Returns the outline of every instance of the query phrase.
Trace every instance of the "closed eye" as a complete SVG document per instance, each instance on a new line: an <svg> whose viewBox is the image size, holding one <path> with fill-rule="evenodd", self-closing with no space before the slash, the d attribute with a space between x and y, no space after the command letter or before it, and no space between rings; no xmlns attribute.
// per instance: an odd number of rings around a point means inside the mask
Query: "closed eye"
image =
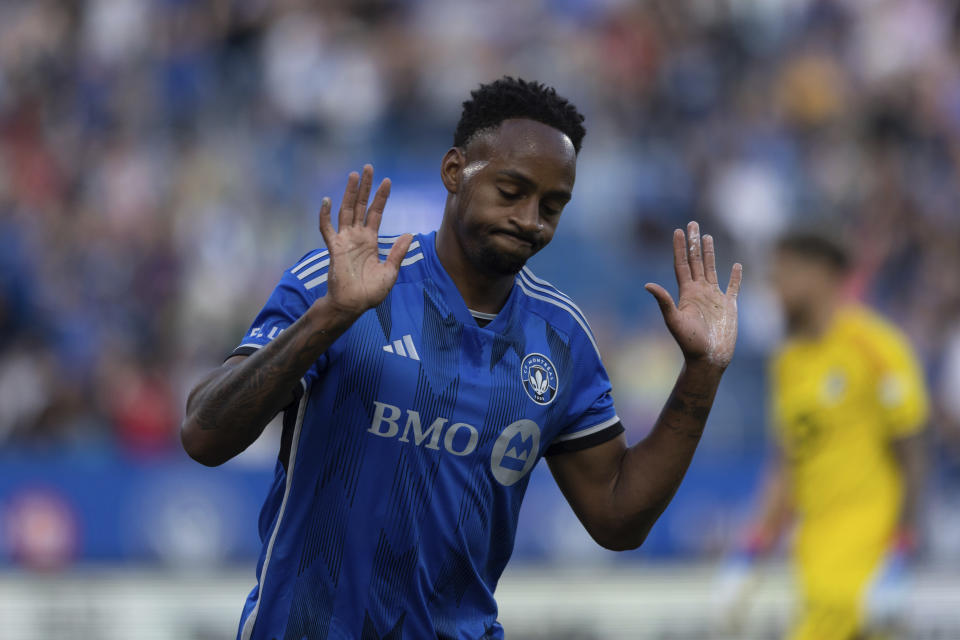
<svg viewBox="0 0 960 640"><path fill-rule="evenodd" d="M511 201L516 200L520 198L522 194L516 193L511 193L504 190L498 187L499 194L506 199Z"/></svg>

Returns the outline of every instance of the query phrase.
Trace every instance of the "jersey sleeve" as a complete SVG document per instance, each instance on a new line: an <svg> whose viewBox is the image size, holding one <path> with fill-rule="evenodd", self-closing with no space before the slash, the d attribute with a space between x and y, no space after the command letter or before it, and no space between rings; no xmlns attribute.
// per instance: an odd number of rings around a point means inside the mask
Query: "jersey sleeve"
<svg viewBox="0 0 960 640"><path fill-rule="evenodd" d="M878 361L875 393L882 420L889 436L893 438L900 438L912 435L922 430L928 418L929 410L929 400L921 365L906 337L898 330L891 326L878 329L872 337L873 351Z"/></svg>
<svg viewBox="0 0 960 640"><path fill-rule="evenodd" d="M624 429L615 411L610 380L603 365L592 335L586 329L582 338L573 344L572 357L573 376L570 392L572 396L564 416L564 427L547 448L545 455L581 450L602 444L623 433Z"/></svg>
<svg viewBox="0 0 960 640"><path fill-rule="evenodd" d="M285 271L265 304L256 317L245 335L230 355L251 355L268 344L302 316L315 300L326 293L326 278L325 267L330 263L324 260L327 251L316 251L306 254L296 265ZM315 380L326 366L327 355L323 354L305 375L302 381L304 390Z"/></svg>

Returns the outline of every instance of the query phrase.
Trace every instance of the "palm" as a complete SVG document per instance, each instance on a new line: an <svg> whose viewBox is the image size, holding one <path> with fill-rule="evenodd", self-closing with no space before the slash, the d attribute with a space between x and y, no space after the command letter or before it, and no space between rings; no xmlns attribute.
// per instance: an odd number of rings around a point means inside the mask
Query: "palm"
<svg viewBox="0 0 960 640"><path fill-rule="evenodd" d="M328 198L324 199L320 213L320 229L330 254L330 264L326 294L337 308L356 316L381 303L396 280L402 257L409 247L412 237L406 234L396 241L385 261L381 263L378 244L378 233L384 207L390 191L390 180L383 180L368 210L367 203L372 186L373 168L367 164L362 175L350 174L339 213L338 228L335 232L330 219L331 204Z"/></svg>
<svg viewBox="0 0 960 640"><path fill-rule="evenodd" d="M708 235L701 241L698 224L691 221L686 235L680 228L674 232L674 261L679 290L679 301L675 306L671 295L659 285L649 284L645 287L654 295L660 305L666 324L688 360L703 360L721 367L727 367L733 355L737 333L737 297L742 276L741 264L734 265L726 293L720 290L717 277L713 239Z"/></svg>

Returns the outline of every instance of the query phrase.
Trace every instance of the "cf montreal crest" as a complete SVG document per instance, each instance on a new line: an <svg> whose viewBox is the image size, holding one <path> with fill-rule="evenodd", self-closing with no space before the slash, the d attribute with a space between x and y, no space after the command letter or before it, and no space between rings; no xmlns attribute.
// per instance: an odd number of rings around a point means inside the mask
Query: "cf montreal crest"
<svg viewBox="0 0 960 640"><path fill-rule="evenodd" d="M544 355L537 353L531 353L524 357L521 364L521 378L523 386L528 396L536 403L542 405L548 405L553 401L557 393L558 379L557 370L551 361Z"/></svg>

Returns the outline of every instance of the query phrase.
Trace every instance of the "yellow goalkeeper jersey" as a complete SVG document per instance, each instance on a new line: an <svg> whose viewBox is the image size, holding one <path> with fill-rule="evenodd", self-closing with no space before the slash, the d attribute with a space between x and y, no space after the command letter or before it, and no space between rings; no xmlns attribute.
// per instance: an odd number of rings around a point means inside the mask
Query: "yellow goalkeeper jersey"
<svg viewBox="0 0 960 640"><path fill-rule="evenodd" d="M889 441L919 432L927 419L928 402L921 368L903 333L874 312L858 305L839 309L826 333L816 340L794 339L787 342L772 362L772 399L773 425L792 481L795 506L803 528L803 521L851 510L893 517L899 508L903 490Z"/></svg>

